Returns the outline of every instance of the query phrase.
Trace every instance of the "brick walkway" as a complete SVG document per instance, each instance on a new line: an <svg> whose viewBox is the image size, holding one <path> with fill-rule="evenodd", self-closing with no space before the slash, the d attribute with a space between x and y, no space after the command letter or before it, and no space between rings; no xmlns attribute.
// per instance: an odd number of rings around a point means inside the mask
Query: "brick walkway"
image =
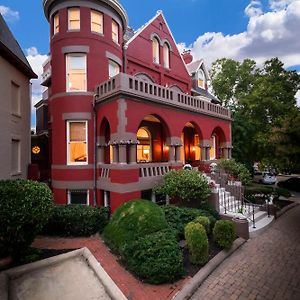
<svg viewBox="0 0 300 300"><path fill-rule="evenodd" d="M129 300L164 300L171 299L189 278L181 280L173 284L155 285L144 284L139 281L129 273L117 262L117 258L109 252L108 248L104 244L102 240L98 237L84 238L62 238L42 237L36 238L32 246L37 248L46 249L75 249L84 247L88 248L113 280L118 286Z"/></svg>
<svg viewBox="0 0 300 300"><path fill-rule="evenodd" d="M194 300L203 299L207 300L212 299L220 300L249 299L266 300L270 299L287 300L300 300L300 206L298 206L282 216L263 233L259 236L248 241L228 259L216 269L198 289L191 299Z"/></svg>

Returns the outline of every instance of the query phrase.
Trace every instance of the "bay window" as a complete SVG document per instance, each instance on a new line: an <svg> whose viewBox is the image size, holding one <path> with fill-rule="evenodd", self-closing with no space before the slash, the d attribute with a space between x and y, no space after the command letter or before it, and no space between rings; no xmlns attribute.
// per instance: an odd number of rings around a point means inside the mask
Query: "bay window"
<svg viewBox="0 0 300 300"><path fill-rule="evenodd" d="M91 31L96 33L103 34L103 14L97 11L93 10L91 10Z"/></svg>
<svg viewBox="0 0 300 300"><path fill-rule="evenodd" d="M85 91L87 90L86 83L87 80L86 77L87 72L86 67L86 54L77 53L73 53L71 54L67 54L66 57L66 74L67 92L76 92Z"/></svg>
<svg viewBox="0 0 300 300"><path fill-rule="evenodd" d="M114 42L119 43L119 27L117 23L117 21L116 23L113 19L112 22L112 39Z"/></svg>
<svg viewBox="0 0 300 300"><path fill-rule="evenodd" d="M53 21L53 33L54 35L58 33L59 31L59 15L58 13L54 16Z"/></svg>
<svg viewBox="0 0 300 300"><path fill-rule="evenodd" d="M80 30L80 9L78 8L69 8L68 11L68 30Z"/></svg>

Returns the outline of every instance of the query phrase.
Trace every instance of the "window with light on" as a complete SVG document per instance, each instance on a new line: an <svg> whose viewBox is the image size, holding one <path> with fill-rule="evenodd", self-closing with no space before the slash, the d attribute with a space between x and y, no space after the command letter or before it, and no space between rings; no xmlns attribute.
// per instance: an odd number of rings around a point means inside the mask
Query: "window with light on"
<svg viewBox="0 0 300 300"><path fill-rule="evenodd" d="M84 54L69 54L66 56L67 62L66 60L67 72L67 92L75 92L86 91L87 87L86 86L86 55Z"/></svg>

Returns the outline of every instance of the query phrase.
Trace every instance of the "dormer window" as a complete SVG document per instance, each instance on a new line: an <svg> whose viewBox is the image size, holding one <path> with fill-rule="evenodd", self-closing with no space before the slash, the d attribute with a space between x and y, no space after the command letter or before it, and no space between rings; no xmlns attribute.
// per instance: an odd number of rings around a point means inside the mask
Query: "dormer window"
<svg viewBox="0 0 300 300"><path fill-rule="evenodd" d="M152 41L153 58L153 62L157 64L161 63L160 62L160 57L159 59L160 54L159 47L160 49L160 44L157 38L154 37Z"/></svg>
<svg viewBox="0 0 300 300"><path fill-rule="evenodd" d="M80 9L78 8L69 8L68 11L68 30L80 30Z"/></svg>
<svg viewBox="0 0 300 300"><path fill-rule="evenodd" d="M201 89L205 89L205 77L204 73L202 69L199 69L197 73L197 81L198 87L203 88Z"/></svg>
<svg viewBox="0 0 300 300"><path fill-rule="evenodd" d="M170 67L170 49L168 44L166 42L163 47L164 64L164 67L169 69Z"/></svg>

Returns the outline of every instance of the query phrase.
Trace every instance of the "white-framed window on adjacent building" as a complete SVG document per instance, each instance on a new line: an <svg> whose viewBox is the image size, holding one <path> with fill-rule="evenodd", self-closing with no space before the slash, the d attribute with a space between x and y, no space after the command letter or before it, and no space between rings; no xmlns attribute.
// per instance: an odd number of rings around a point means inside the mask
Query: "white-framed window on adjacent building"
<svg viewBox="0 0 300 300"><path fill-rule="evenodd" d="M86 91L87 89L87 71L86 54L78 53L72 53L66 55L66 88L67 92L79 92Z"/></svg>
<svg viewBox="0 0 300 300"><path fill-rule="evenodd" d="M53 35L54 35L58 33L59 33L59 15L60 14L56 13L53 18Z"/></svg>
<svg viewBox="0 0 300 300"><path fill-rule="evenodd" d="M14 138L12 138L11 143L11 175L19 175L21 172L21 143L20 139Z"/></svg>
<svg viewBox="0 0 300 300"><path fill-rule="evenodd" d="M68 9L68 30L80 30L80 8L76 7L73 7Z"/></svg>
<svg viewBox="0 0 300 300"><path fill-rule="evenodd" d="M118 64L114 61L113 60L109 60L109 78L111 78L115 76L120 73L120 68L119 64Z"/></svg>
<svg viewBox="0 0 300 300"><path fill-rule="evenodd" d="M170 67L170 49L168 44L166 43L164 43L163 48L164 65L164 67L169 69Z"/></svg>
<svg viewBox="0 0 300 300"><path fill-rule="evenodd" d="M10 100L11 106L11 112L12 114L17 116L21 116L21 99L20 86L14 82L12 80L11 85L11 102Z"/></svg>
<svg viewBox="0 0 300 300"><path fill-rule="evenodd" d="M154 63L159 64L160 62L160 44L158 39L154 37L152 41L152 45L153 61Z"/></svg>
<svg viewBox="0 0 300 300"><path fill-rule="evenodd" d="M89 195L88 190L68 190L67 192L68 204L86 205L89 205Z"/></svg>
<svg viewBox="0 0 300 300"><path fill-rule="evenodd" d="M97 11L93 10L91 10L91 31L95 33L103 34L103 14Z"/></svg>
<svg viewBox="0 0 300 300"><path fill-rule="evenodd" d="M117 43L119 44L119 26L117 22L113 20L112 21L112 40Z"/></svg>
<svg viewBox="0 0 300 300"><path fill-rule="evenodd" d="M88 164L88 133L87 135L88 129L88 121L75 121L67 121L67 161L68 165L83 165Z"/></svg>

